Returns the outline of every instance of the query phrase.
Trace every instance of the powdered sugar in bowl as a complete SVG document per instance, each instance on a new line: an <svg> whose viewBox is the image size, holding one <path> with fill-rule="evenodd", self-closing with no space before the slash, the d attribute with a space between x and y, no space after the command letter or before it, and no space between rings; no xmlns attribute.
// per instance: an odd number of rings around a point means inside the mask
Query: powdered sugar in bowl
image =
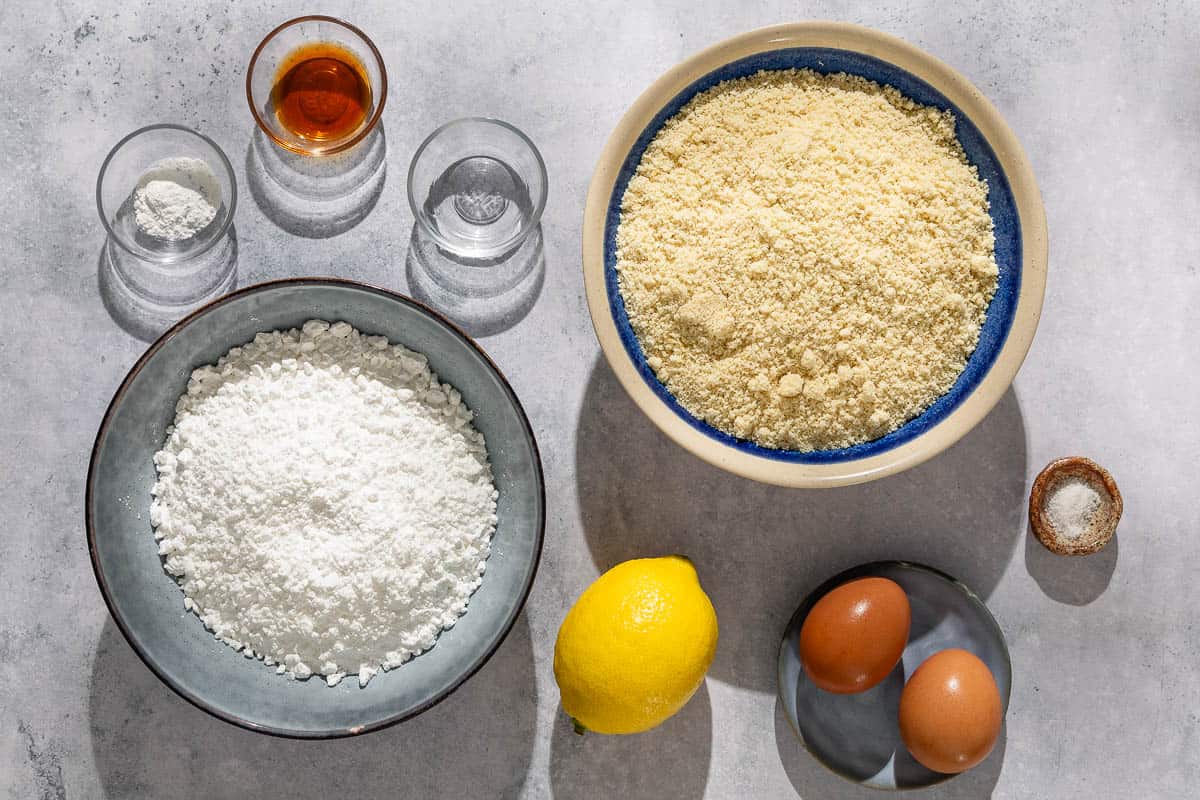
<svg viewBox="0 0 1200 800"><path fill-rule="evenodd" d="M542 548L545 502L539 454L529 423L511 387L478 345L425 306L394 293L341 279L291 279L249 286L202 307L165 334L137 361L114 396L99 429L90 464L85 507L89 550L102 594L116 624L145 665L182 697L215 716L251 730L299 738L329 738L371 732L424 711L463 684L494 653L516 622L532 584ZM255 639L224 624L239 611L193 581L186 587L175 581L173 567L198 580L217 578L212 587L228 598L247 598L237 575L255 567L252 557L233 564L229 576L203 575L179 559L229 560L209 549L205 555L186 540L196 532L184 529L197 520L179 503L169 503L174 524L165 530L151 515L152 491L157 479L160 499L179 489L198 510L216 484L172 486L168 470L156 475L155 456L161 449L160 466L229 451L218 445L221 424L209 429L187 425L170 441L168 427L181 421L176 402L197 380L194 369L214 364L225 354L256 375L275 375L303 360L270 348L241 349L257 338L287 348L342 348L333 339L348 336L357 355L342 353L358 364L374 358L364 348L383 348L386 339L407 375L425 381L424 364L456 392L433 397L432 386L422 402L454 411L460 400L485 446L494 486L494 529L477 589L471 563L451 570L470 591L469 599L426 584L410 592L402 576L380 576L422 609L431 592L450 604L433 643L416 635L409 654L367 653L364 658L350 652L357 646L325 624L373 629L389 617L372 606L345 607L337 620L307 617L349 648L336 651L337 671L329 671L316 650L306 656L300 636L280 650L264 642L248 652L233 645ZM295 539L292 556L341 527L339 520L327 518L325 503L340 504L354 494L355 536L374 530L382 536L385 518L397 507L379 490L392 473L378 468L379 459L404 462L404 473L424 440L384 442L376 437L386 431L455 429L455 419L442 426L429 409L395 427L372 410L362 438L335 437L329 455L339 463L282 471L266 459L254 463L277 476L263 484L339 525L325 528L315 517L299 521L283 533ZM353 416L360 400L373 409L392 406L392 397L367 397L375 386L365 366L353 381L335 379L347 404L329 418ZM478 450L446 452L471 499L480 484ZM373 555L404 543L379 539L366 560L373 566L344 571L355 587L376 580ZM376 472L365 474L340 454L375 448ZM437 564L452 566L458 545L445 536L426 545L454 550ZM230 513L238 504L225 503L226 531L250 534ZM294 406L243 410L293 419ZM209 388L213 372L202 370L194 401ZM254 427L266 421L251 414L224 414ZM291 585L294 575L284 568L271 586ZM208 624L189 611L189 596L209 617ZM315 592L318 605L326 598L322 577ZM322 551L338 564L345 549ZM416 413L402 389L394 397ZM237 481L238 490L255 494L250 482ZM253 613L275 635L275 624ZM340 320L332 327L312 320ZM274 438L288 447L285 432Z"/></svg>
<svg viewBox="0 0 1200 800"><path fill-rule="evenodd" d="M117 143L102 164L97 182L97 208L112 243L139 259L161 266L189 260L209 250L229 234L237 201L236 179L228 158L214 140L182 125L158 124L136 130Z"/></svg>

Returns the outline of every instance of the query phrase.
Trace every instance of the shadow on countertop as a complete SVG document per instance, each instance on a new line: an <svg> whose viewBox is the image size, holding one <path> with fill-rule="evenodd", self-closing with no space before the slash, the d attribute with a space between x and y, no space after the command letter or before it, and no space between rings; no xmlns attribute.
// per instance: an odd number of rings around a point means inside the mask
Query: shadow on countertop
<svg viewBox="0 0 1200 800"><path fill-rule="evenodd" d="M809 754L790 726L781 702L776 698L774 719L775 741L780 761L791 783L802 798L839 798L843 800L876 800L891 793L854 784L831 771ZM962 800L991 797L1001 773L1006 747L1007 730L1004 726L993 750L986 760L971 770L929 789L908 790L901 793L904 797L946 800Z"/></svg>
<svg viewBox="0 0 1200 800"><path fill-rule="evenodd" d="M121 284L113 269L106 244L100 251L97 270L98 289L103 304L111 319L128 334L146 343L152 342L171 325L173 321L145 306L125 287Z"/></svg>
<svg viewBox="0 0 1200 800"><path fill-rule="evenodd" d="M682 710L658 727L647 732L631 736L606 736L592 733L580 736L574 732L570 719L560 707L555 714L550 757L550 778L555 800L591 800L595 798L618 798L622 800L657 800L662 797L688 800L704 797L712 748L712 711L706 683L702 685Z"/></svg>
<svg viewBox="0 0 1200 800"><path fill-rule="evenodd" d="M1100 597L1106 590L1114 573L1119 553L1119 533L1115 534L1105 547L1098 552L1084 556L1062 556L1054 553L1041 544L1027 524L1025 540L1025 567L1046 596L1060 603L1078 606L1087 605Z"/></svg>
<svg viewBox="0 0 1200 800"><path fill-rule="evenodd" d="M576 436L576 481L584 532L593 560L601 571L629 558L677 553L691 557L717 610L722 634L710 675L732 684L773 693L776 687L776 659L781 634L801 598L831 575L866 561L897 559L924 563L957 577L985 599L993 592L1013 556L1025 522L1026 440L1020 405L1011 388L991 413L956 445L926 463L895 476L857 486L817 490L782 489L741 479L701 461L665 437L633 404L606 363L598 359L589 377Z"/></svg>
<svg viewBox="0 0 1200 800"><path fill-rule="evenodd" d="M257 798L482 797L517 798L526 777L534 743L537 700L531 634L523 613L498 651L484 667L453 694L423 714L388 729L344 740L302 741L276 738L236 728L193 707L161 683L138 659L110 618L102 631L92 669L89 709L93 754L106 797L155 799L168 797Z"/></svg>
<svg viewBox="0 0 1200 800"><path fill-rule="evenodd" d="M238 285L237 257L238 245L236 226L231 225L225 242L198 258L197 263L190 268L189 280L195 280L197 275L216 275L218 280L199 296L179 305L160 305L143 298L126 284L118 273L114 258L123 258L136 269L139 262L136 257L122 254L110 239L105 241L98 258L97 277L99 296L110 318L128 334L146 343L154 342L158 337L182 318L204 304L236 289Z"/></svg>
<svg viewBox="0 0 1200 800"><path fill-rule="evenodd" d="M363 141L343 153L317 157L298 155L273 144L259 128L255 129L247 146L244 167L250 195L263 214L282 230L296 236L319 239L337 236L355 227L369 215L379 200L386 182L386 136L382 122Z"/></svg>
<svg viewBox="0 0 1200 800"><path fill-rule="evenodd" d="M413 298L443 313L471 336L479 338L498 334L514 326L526 317L538 299L543 287L546 268L542 228L539 224L513 258L489 268L454 263L451 259L438 256L437 246L421 233L418 225L414 224L405 261L405 271L408 290ZM455 279L477 273L476 287Z"/></svg>

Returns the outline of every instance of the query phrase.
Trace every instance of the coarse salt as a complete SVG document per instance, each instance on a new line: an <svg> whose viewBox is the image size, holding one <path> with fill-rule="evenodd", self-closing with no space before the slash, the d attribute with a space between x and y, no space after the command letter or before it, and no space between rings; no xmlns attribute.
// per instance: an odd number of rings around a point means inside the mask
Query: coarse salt
<svg viewBox="0 0 1200 800"><path fill-rule="evenodd" d="M1101 495L1086 481L1076 478L1069 478L1052 489L1045 506L1047 516L1054 529L1061 537L1074 540L1080 538L1090 527L1101 502Z"/></svg>

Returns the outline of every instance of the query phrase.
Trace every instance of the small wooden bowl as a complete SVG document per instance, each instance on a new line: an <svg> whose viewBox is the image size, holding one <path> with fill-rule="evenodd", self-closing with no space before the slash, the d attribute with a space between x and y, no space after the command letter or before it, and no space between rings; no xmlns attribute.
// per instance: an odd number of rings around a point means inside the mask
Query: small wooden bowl
<svg viewBox="0 0 1200 800"><path fill-rule="evenodd" d="M1054 553L1061 555L1088 555L1099 551L1108 543L1114 534L1123 510L1123 501L1117 485L1108 471L1089 459L1082 457L1067 457L1052 462L1044 468L1034 481L1029 500L1029 517L1032 530L1042 544ZM1101 501L1087 530L1075 540L1060 535L1046 515L1046 502L1057 486L1069 478L1075 478L1086 482L1100 495Z"/></svg>

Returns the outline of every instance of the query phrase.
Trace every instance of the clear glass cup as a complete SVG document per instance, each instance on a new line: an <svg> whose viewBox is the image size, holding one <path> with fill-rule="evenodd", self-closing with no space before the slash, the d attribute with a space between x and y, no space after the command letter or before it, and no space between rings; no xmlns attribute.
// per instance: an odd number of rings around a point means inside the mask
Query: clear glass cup
<svg viewBox="0 0 1200 800"><path fill-rule="evenodd" d="M452 121L435 130L419 147L411 162L407 184L408 198L420 234L431 240L445 256L467 263L498 262L515 253L538 227L547 198L547 173L542 157L528 137L511 125L496 119L474 117Z"/></svg>
<svg viewBox="0 0 1200 800"><path fill-rule="evenodd" d="M309 15L285 22L269 33L254 51L247 70L246 87L247 100L256 123L275 144L292 152L308 156L320 156L343 152L363 140L379 123L386 100L388 88L386 71L381 54L374 43L357 27L333 17L318 15ZM276 113L272 91L278 79L280 67L297 48L315 42L327 42L337 45L354 56L363 70L370 92L370 105L363 120L356 129L337 139L310 139L296 134L282 125Z"/></svg>
<svg viewBox="0 0 1200 800"><path fill-rule="evenodd" d="M225 238L232 224L237 202L237 185L232 166L225 154L213 140L187 127L171 124L156 124L136 130L117 143L102 164L97 181L96 195L99 214L112 242L138 259L159 266L176 264L197 258ZM190 238L174 241L148 235L137 226L134 210L134 192L143 176L166 160L178 157L196 158L207 164L216 180L220 193L220 200L215 217L206 227Z"/></svg>

